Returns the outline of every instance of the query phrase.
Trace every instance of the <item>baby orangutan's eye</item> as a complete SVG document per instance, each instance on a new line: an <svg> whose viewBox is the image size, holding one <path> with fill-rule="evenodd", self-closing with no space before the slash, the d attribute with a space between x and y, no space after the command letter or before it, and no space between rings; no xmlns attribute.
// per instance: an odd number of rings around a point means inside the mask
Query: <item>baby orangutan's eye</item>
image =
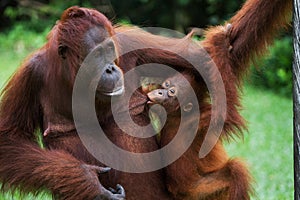
<svg viewBox="0 0 300 200"><path fill-rule="evenodd" d="M165 81L162 86L164 87L162 88L169 88L170 86L170 81Z"/></svg>
<svg viewBox="0 0 300 200"><path fill-rule="evenodd" d="M168 92L168 96L171 96L172 97L176 95L177 91L175 87L173 87L169 89Z"/></svg>

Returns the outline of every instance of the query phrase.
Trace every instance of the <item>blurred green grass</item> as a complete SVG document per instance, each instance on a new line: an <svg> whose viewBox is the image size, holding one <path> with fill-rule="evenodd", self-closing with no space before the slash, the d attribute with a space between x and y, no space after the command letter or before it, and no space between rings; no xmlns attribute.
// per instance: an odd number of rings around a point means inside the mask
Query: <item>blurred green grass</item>
<svg viewBox="0 0 300 200"><path fill-rule="evenodd" d="M8 32L4 32L0 33L0 92L7 82L9 78L15 71L26 57L32 52L38 48L42 46L45 41L46 34L50 29L46 29L42 34L37 34L33 32L27 31L21 26L16 26L12 31ZM49 200L51 199L50 195L45 192L37 196L27 195L22 195L18 192L13 194L9 193L3 194L0 193L0 200Z"/></svg>
<svg viewBox="0 0 300 200"><path fill-rule="evenodd" d="M240 157L246 160L256 183L253 185L257 196L252 199L269 200L286 200L293 199L293 127L292 100L275 94L271 92L263 90L247 85L244 91L243 100L244 110L242 111L243 115L248 122L248 134L246 131L244 140L238 140L227 145L228 150L230 155Z"/></svg>
<svg viewBox="0 0 300 200"><path fill-rule="evenodd" d="M226 145L230 155L243 158L249 165L250 170L255 180L254 188L257 194L251 199L268 200L284 200L293 199L293 159L292 110L292 100L265 90L255 88L247 83L244 92L242 96L244 109L242 112L249 125L249 132L245 132L245 136L244 140L238 140ZM17 27L10 33L0 33L0 89L2 87L24 58L31 52L39 47L44 43L47 30L43 33L39 35L23 30L22 27ZM26 197L22 197L18 194L13 195L9 194L0 195L0 200L16 200L51 199L46 195L35 197L30 196Z"/></svg>

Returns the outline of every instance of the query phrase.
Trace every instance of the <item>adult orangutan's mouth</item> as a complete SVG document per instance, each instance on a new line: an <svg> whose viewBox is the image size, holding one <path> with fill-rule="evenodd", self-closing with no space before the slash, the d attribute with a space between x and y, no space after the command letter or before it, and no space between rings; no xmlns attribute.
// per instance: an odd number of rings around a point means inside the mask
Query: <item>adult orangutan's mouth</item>
<svg viewBox="0 0 300 200"><path fill-rule="evenodd" d="M100 94L107 96L119 96L123 94L125 90L124 87L125 86L121 86L117 88L112 91L107 92L105 91L100 91L99 90Z"/></svg>

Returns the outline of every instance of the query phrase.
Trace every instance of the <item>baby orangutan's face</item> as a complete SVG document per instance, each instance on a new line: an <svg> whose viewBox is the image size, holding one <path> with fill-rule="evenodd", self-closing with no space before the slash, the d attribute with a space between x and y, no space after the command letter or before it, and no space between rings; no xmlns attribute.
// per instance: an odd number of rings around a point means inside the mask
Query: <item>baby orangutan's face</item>
<svg viewBox="0 0 300 200"><path fill-rule="evenodd" d="M148 105L159 104L163 106L166 110L167 113L171 113L178 112L180 113L180 104L178 98L183 99L183 111L186 112L190 112L192 109L193 105L192 103L188 101L189 95L190 97L189 92L191 88L187 81L183 81L183 77L179 75L175 75L162 83L161 89L156 89L152 91L147 94L148 98L149 98Z"/></svg>

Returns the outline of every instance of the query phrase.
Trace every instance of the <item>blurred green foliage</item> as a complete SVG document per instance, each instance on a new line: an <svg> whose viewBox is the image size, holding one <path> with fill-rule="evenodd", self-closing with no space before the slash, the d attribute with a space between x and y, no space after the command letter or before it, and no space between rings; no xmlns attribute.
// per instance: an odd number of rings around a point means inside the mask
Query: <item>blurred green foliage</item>
<svg viewBox="0 0 300 200"><path fill-rule="evenodd" d="M45 27L53 26L60 16L63 11L67 8L74 5L78 5L78 0L58 1L51 1L47 2L41 1L25 1L19 0L17 6L9 6L4 10L4 15L10 19L11 24L4 27L12 27L21 24L31 30L37 32L43 32L45 29ZM85 6L89 7L91 5L87 4Z"/></svg>
<svg viewBox="0 0 300 200"><path fill-rule="evenodd" d="M0 40L1 48L0 50L7 49L8 49L17 53L27 53L36 49L44 44L46 37L47 33L51 30L50 29L49 27L44 28L43 32L39 33L37 33L24 25L20 24L13 26L10 30L7 30L0 33Z"/></svg>
<svg viewBox="0 0 300 200"><path fill-rule="evenodd" d="M293 54L292 37L286 36L275 41L274 45L269 48L269 55L258 61L255 67L252 67L251 80L251 84L268 89L270 89L276 93L286 96L291 97L292 93L292 70Z"/></svg>
<svg viewBox="0 0 300 200"><path fill-rule="evenodd" d="M42 46L45 42L47 33L49 32L49 28L45 29L43 33L37 33L33 31L28 30L24 25L15 25L11 30L7 30L3 32L0 32L0 53L1 57L0 82L0 91L7 80L16 68L25 57L31 52Z"/></svg>
<svg viewBox="0 0 300 200"><path fill-rule="evenodd" d="M39 32L43 31L43 27L51 25L59 18L62 11L71 6L76 5L96 8L114 21L118 21L115 19L121 19L140 26L157 26L174 29L181 31L185 31L190 27L205 27L209 25L219 24L233 15L235 11L239 9L244 0L230 0L225 2L221 0L167 0L163 1L149 0L130 0L126 1L112 0L91 0L87 1L81 0L55 1L57 0L1 0L4 1L0 5L0 19L5 18L10 20L8 21L0 20L0 27L7 28L19 23L25 24L31 29Z"/></svg>

